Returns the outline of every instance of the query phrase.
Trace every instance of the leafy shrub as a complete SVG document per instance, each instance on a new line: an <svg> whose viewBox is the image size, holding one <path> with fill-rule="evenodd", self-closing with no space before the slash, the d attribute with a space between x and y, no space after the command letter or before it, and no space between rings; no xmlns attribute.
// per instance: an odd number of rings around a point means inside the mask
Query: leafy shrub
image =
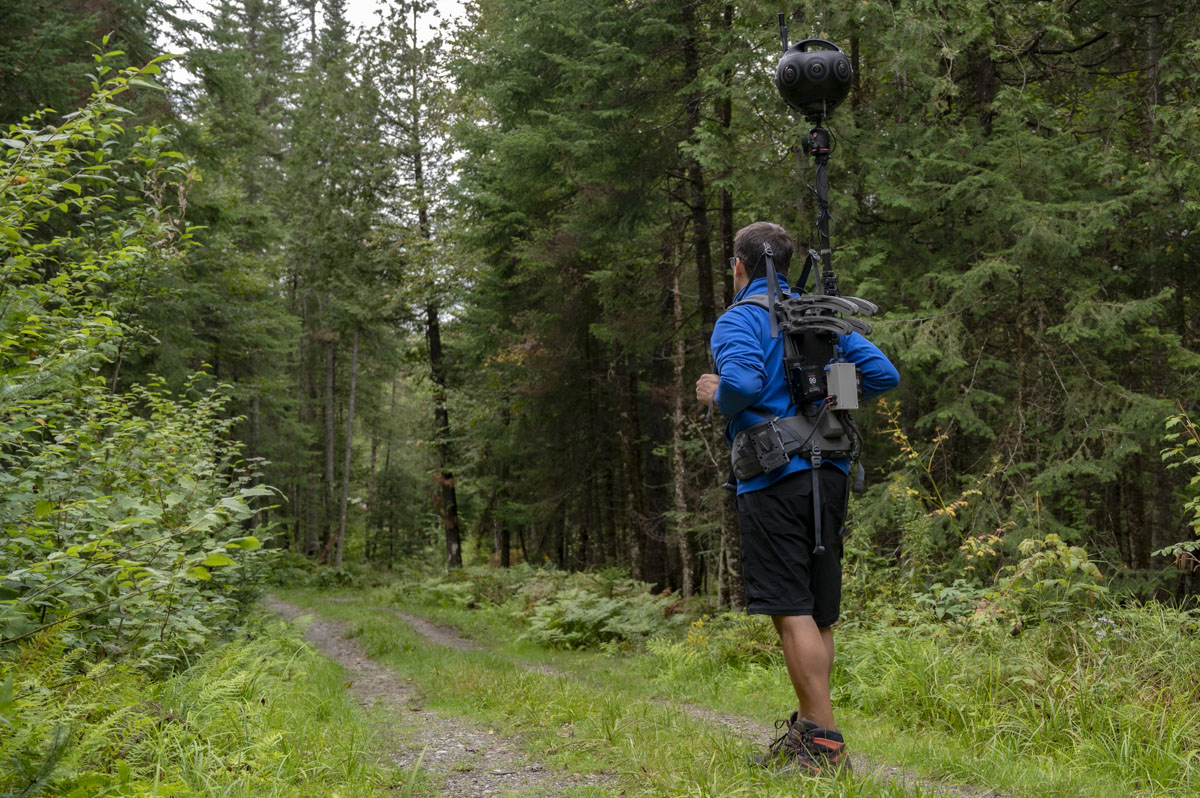
<svg viewBox="0 0 1200 798"><path fill-rule="evenodd" d="M665 609L670 600L644 592L632 592L612 599L575 586L561 591L552 597L537 603L525 617L528 627L527 637L546 644L567 648L593 647L620 642L642 642L653 636L664 634L679 624L678 619L667 615Z"/></svg>
<svg viewBox="0 0 1200 798"><path fill-rule="evenodd" d="M104 360L117 360L134 332L124 313L138 297L131 290L170 266L189 243L181 208L168 198L184 196L192 173L161 130L149 129L126 135L115 98L159 69L155 64L109 77L87 104L57 127L45 125L39 114L10 129L0 145L0 238L7 252L0 260L0 525L0 655L10 656L14 645L48 629L65 649L86 648L89 655L130 656L145 667L160 664L207 643L213 631L227 626L253 591L264 555L259 541L240 527L253 513L249 501L269 494L239 462L223 395L195 378L184 397L172 394L159 379L117 395L98 372ZM99 55L98 75L111 73Z"/></svg>
<svg viewBox="0 0 1200 798"><path fill-rule="evenodd" d="M462 608L470 608L476 606L476 596L474 582L467 580L460 580L433 578L419 584L418 589L433 603L443 606L450 606Z"/></svg>
<svg viewBox="0 0 1200 798"><path fill-rule="evenodd" d="M524 621L528 626L527 637L546 644L569 648L610 646L640 643L654 636L668 633L679 627L681 604L675 596L650 594L650 584L629 578L623 569L611 568L593 572L571 573L550 568L536 568L522 564L508 569L481 566L467 568L416 582L416 592L423 600L436 605L464 609L487 609L506 612ZM403 603L410 598L411 585L400 584L376 593L377 597L387 602Z"/></svg>
<svg viewBox="0 0 1200 798"><path fill-rule="evenodd" d="M1169 469L1183 468L1190 474L1183 508L1187 517L1187 522L1194 534L1193 538L1179 542L1154 553L1157 556L1171 556L1179 568L1193 571L1200 567L1200 431L1185 411L1167 418L1165 425L1167 430L1164 439L1168 445L1160 452Z"/></svg>
<svg viewBox="0 0 1200 798"><path fill-rule="evenodd" d="M1085 617L1087 608L1095 606L1098 599L1108 593L1099 570L1083 547L1067 545L1057 534L1052 533L1042 538L1028 538L1017 546L1024 558L1016 564L1004 568L996 590L981 602L974 615L973 622L980 623L1007 618L1011 629L1042 621L1065 621Z"/></svg>

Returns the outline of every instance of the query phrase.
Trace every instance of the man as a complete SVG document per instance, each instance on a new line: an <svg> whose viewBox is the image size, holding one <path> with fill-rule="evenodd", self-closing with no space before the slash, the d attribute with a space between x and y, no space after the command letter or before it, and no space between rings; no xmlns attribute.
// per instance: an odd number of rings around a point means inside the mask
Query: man
<svg viewBox="0 0 1200 798"><path fill-rule="evenodd" d="M787 670L798 699L798 711L776 725L786 730L756 762L765 765L781 765L817 775L848 766L843 739L833 718L829 682L834 653L832 629L840 610L842 539L849 460L825 460L817 476L825 545L823 553L815 553L813 478L809 459L796 455L783 466L737 483L737 501L747 613L770 615L779 635ZM781 418L795 416L783 368L783 335L772 338L767 310L755 304L735 305L744 298L767 292L767 271L764 244L770 245L782 292L790 293L786 277L793 251L791 238L781 226L759 221L740 230L735 237L733 271L736 303L716 322L711 343L718 374L703 374L696 383L696 398L705 405L713 402L729 419L725 433L730 443L738 433L772 415ZM883 353L860 334L840 335L842 355L861 369L863 398L874 397L898 385L899 374Z"/></svg>

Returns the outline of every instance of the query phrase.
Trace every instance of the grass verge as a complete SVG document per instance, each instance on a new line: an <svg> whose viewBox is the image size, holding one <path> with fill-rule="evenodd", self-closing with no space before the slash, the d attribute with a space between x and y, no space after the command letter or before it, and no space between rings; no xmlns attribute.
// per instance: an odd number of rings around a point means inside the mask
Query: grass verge
<svg viewBox="0 0 1200 798"><path fill-rule="evenodd" d="M8 668L14 677L14 700L3 709L7 735L0 733L0 794L70 796L242 796L258 798L309 796L389 796L417 794L431 784L430 776L415 769L399 770L377 764L380 749L372 721L348 696L343 669L308 648L295 628L276 619L257 618L233 641L213 648L185 670L162 682L114 669L93 669L85 678L71 677L72 664L51 648L28 647Z"/></svg>
<svg viewBox="0 0 1200 798"><path fill-rule="evenodd" d="M369 655L420 684L430 707L478 722L519 737L527 751L553 766L580 772L605 771L619 783L614 789L580 788L570 795L690 796L924 796L927 792L897 784L879 784L859 776L819 780L793 775L777 775L749 765L747 757L758 751L731 731L696 718L669 703L653 700L642 670L644 659L530 650L529 643L511 639L502 644L503 629L483 638L498 645L496 650L458 652L429 644L386 608L366 603L325 602L319 593L295 591L280 596L350 625ZM515 653L567 671L567 676L519 669L508 657ZM437 613L440 620L453 620L444 613Z"/></svg>
<svg viewBox="0 0 1200 798"><path fill-rule="evenodd" d="M1086 795L1101 798L1196 794L1197 768L1185 744L1196 716L1178 711L1191 700L1177 690L1164 692L1169 701L1148 694L1154 684L1132 685L1137 674L1111 672L1129 651L1139 650L1175 627L1168 611L1157 615L1142 610L1137 622L1121 620L1125 638L1075 636L1076 648L1064 652L1032 634L1017 640L963 640L910 630L854 627L842 630L834 693L841 725L857 751L931 779L1028 796ZM494 651L492 656L548 665L568 672L591 686L600 702L606 694L630 700L686 701L719 711L765 720L783 715L794 700L766 621L743 619L737 656L723 658L706 653L704 641L658 641L645 653L608 656L592 652L550 650L522 638L523 626L500 607L470 609L426 603L411 591L382 589L364 597L456 626ZM1138 730L1175 729L1167 736L1137 740ZM333 610L312 595L294 597ZM1177 628L1175 650L1188 645ZM1031 681L1040 671L1045 682ZM1183 693L1197 690L1193 681Z"/></svg>

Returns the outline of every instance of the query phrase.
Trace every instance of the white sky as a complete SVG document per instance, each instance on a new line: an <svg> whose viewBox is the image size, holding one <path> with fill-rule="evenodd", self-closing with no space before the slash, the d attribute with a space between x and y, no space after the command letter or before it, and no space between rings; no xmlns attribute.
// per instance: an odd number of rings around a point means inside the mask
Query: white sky
<svg viewBox="0 0 1200 798"><path fill-rule="evenodd" d="M383 0L346 0L346 13L348 21L357 28L372 27L377 21L376 11L386 5ZM463 0L436 0L435 5L442 20L452 23L464 15ZM193 0L191 12L183 15L192 18L206 18L211 10L211 0ZM428 35L430 24L436 20L428 16L421 20L421 34Z"/></svg>
<svg viewBox="0 0 1200 798"><path fill-rule="evenodd" d="M349 22L356 27L366 27L374 25L376 20L376 11L385 4L379 0L346 0L346 11ZM451 22L463 14L463 5L462 0L436 0L436 6L442 19ZM429 28L423 25L422 34L428 34ZM426 24L434 20L425 20Z"/></svg>
<svg viewBox="0 0 1200 798"><path fill-rule="evenodd" d="M348 21L354 28L366 28L374 26L377 22L376 11L385 6L385 0L346 0L345 8ZM463 4L464 0L434 0L441 21L451 23L451 27L465 15ZM186 59L169 62L163 67L173 80L183 84L191 84L196 80L187 69ZM212 0L192 0L190 11L183 14L186 18L207 20L212 9ZM439 21L429 14L419 20L420 28L418 34L420 41L426 41L432 28L432 24ZM158 45L165 51L171 51L173 46L161 40Z"/></svg>

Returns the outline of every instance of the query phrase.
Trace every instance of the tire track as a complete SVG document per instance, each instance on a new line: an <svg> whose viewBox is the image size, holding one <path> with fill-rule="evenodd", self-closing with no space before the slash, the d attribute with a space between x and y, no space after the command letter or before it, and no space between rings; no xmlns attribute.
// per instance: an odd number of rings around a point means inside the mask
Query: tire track
<svg viewBox="0 0 1200 798"><path fill-rule="evenodd" d="M364 707L382 707L388 710L384 726L387 758L397 767L419 767L443 778L442 788L435 794L455 798L514 795L556 796L573 787L590 786L617 788L608 774L577 774L544 765L521 750L519 740L507 738L458 718L446 717L424 707L424 697L414 683L371 659L356 640L347 637L348 626L269 595L263 602L266 608L290 622L302 617L311 617L304 631L306 640L324 655L340 664L350 676L349 686ZM480 650L476 644L415 616L409 616L420 624L412 627L428 641L462 650Z"/></svg>
<svg viewBox="0 0 1200 798"><path fill-rule="evenodd" d="M856 774L865 775L875 782L883 784L898 784L908 789L917 789L947 798L1013 798L1001 792L950 783L928 778L857 751L851 751ZM488 651L525 670L576 679L603 686L584 677L545 665L525 662L500 655L452 628L438 624L426 618L392 608L380 606L398 617L423 638L432 643L461 651ZM773 725L736 715L721 712L687 702L672 701L665 699L648 699L660 706L675 709L702 723L724 727L743 739L753 743L764 745L778 735ZM357 598L328 599L339 602L358 602Z"/></svg>

